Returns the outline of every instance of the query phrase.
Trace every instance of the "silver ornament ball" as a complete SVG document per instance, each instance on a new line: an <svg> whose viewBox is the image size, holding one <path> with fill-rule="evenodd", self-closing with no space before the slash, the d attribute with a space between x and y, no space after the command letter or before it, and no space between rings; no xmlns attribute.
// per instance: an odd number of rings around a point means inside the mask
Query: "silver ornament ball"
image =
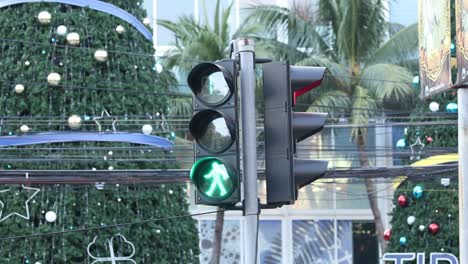
<svg viewBox="0 0 468 264"><path fill-rule="evenodd" d="M22 133L26 133L29 132L30 128L26 125L22 125L20 128L20 130Z"/></svg>
<svg viewBox="0 0 468 264"><path fill-rule="evenodd" d="M66 35L68 30L66 26L65 25L61 25L59 26L58 26L56 31L59 36L64 36Z"/></svg>
<svg viewBox="0 0 468 264"><path fill-rule="evenodd" d="M73 115L68 118L68 124L71 129L79 129L81 127L82 121L81 117L77 115Z"/></svg>
<svg viewBox="0 0 468 264"><path fill-rule="evenodd" d="M20 94L23 93L25 89L24 85L20 84L16 84L14 89L16 94Z"/></svg>
<svg viewBox="0 0 468 264"><path fill-rule="evenodd" d="M142 126L142 133L146 135L150 135L153 131L153 129L151 125L150 124L146 124Z"/></svg>
<svg viewBox="0 0 468 264"><path fill-rule="evenodd" d="M57 217L56 213L52 211L48 211L45 215L46 221L50 223L55 222L57 218Z"/></svg>

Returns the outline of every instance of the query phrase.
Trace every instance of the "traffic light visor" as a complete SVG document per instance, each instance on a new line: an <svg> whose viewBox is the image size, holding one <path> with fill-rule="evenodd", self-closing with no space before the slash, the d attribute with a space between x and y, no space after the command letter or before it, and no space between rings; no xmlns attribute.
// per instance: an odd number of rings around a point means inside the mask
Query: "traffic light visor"
<svg viewBox="0 0 468 264"><path fill-rule="evenodd" d="M233 78L230 72L226 70L221 66L213 63L201 63L192 69L188 77L188 83L194 94L202 103L208 106L218 106L226 102L231 96L234 90Z"/></svg>
<svg viewBox="0 0 468 264"><path fill-rule="evenodd" d="M219 112L212 110L203 110L195 115L192 119L189 125L189 130L199 145L204 149L214 154L226 151L234 142L236 138L235 134L234 121L227 119Z"/></svg>
<svg viewBox="0 0 468 264"><path fill-rule="evenodd" d="M197 189L199 193L207 198L214 200L223 200L231 196L237 187L236 181L236 176L232 169L220 159L212 157L207 157L196 161L191 170L190 175L190 179Z"/></svg>

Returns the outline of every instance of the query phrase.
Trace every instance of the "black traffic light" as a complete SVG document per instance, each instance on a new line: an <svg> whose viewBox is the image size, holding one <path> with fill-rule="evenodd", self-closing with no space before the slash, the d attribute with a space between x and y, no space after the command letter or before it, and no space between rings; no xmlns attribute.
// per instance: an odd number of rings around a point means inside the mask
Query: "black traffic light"
<svg viewBox="0 0 468 264"><path fill-rule="evenodd" d="M323 129L327 114L323 113L293 112L293 108L297 97L318 86L323 78L325 71L325 67L304 67L290 66L288 62L271 62L263 65L264 110L265 148L267 195L267 204L281 206L285 204L294 204L298 194L298 189L320 178L327 170L328 161L318 160L299 160L294 158L297 143L317 133Z"/></svg>
<svg viewBox="0 0 468 264"><path fill-rule="evenodd" d="M193 68L188 77L188 83L193 93L193 106L194 114L189 125L189 129L195 140L195 162L190 173L190 179L196 188L196 203L211 205L231 205L240 201L240 191L238 126L237 111L237 65L235 60L222 60L215 62L206 62L199 64Z"/></svg>

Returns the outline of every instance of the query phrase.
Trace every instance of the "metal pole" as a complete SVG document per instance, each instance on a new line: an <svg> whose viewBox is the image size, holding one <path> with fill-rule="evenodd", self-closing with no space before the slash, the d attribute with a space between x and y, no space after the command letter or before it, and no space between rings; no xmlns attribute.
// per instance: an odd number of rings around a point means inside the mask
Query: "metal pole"
<svg viewBox="0 0 468 264"><path fill-rule="evenodd" d="M258 226L259 207L258 202L257 170L256 141L255 83L254 41L250 39L245 38L238 40L238 44L240 63L241 95L242 127L243 171L244 197L244 255L244 264L252 264L256 263L257 257Z"/></svg>
<svg viewBox="0 0 468 264"><path fill-rule="evenodd" d="M468 88L462 88L458 90L458 138L459 164L459 216L460 256L460 264L468 264L468 253L466 249L468 249L468 181L464 181L464 177L468 177Z"/></svg>

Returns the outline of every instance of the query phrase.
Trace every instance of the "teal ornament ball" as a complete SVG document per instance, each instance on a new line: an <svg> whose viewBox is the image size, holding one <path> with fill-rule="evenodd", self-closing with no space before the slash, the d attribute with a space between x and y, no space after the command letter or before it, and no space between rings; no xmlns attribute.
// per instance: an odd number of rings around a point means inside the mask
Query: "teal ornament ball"
<svg viewBox="0 0 468 264"><path fill-rule="evenodd" d="M451 43L450 48L451 55L452 57L456 56L456 47L454 43Z"/></svg>
<svg viewBox="0 0 468 264"><path fill-rule="evenodd" d="M407 245L407 239L404 235L403 237L400 237L399 242L401 246L403 246Z"/></svg>
<svg viewBox="0 0 468 264"><path fill-rule="evenodd" d="M446 110L449 113L457 113L458 111L458 107L457 103L452 102L448 104L447 103Z"/></svg>
<svg viewBox="0 0 468 264"><path fill-rule="evenodd" d="M419 185L418 185L414 187L413 190L413 195L416 199L420 199L423 195L423 188Z"/></svg>
<svg viewBox="0 0 468 264"><path fill-rule="evenodd" d="M414 76L413 81L412 79L412 84L415 89L419 87L420 83L419 82L419 76Z"/></svg>
<svg viewBox="0 0 468 264"><path fill-rule="evenodd" d="M401 138L403 139L399 139L396 144L396 147L401 148L405 147L406 146L406 142L405 139Z"/></svg>

